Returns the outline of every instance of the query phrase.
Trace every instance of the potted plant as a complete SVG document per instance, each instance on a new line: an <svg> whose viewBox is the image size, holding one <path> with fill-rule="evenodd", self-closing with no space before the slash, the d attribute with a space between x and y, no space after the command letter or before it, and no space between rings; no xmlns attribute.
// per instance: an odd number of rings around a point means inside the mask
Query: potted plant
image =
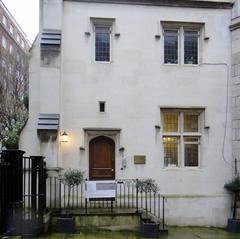
<svg viewBox="0 0 240 239"><path fill-rule="evenodd" d="M227 229L232 232L240 232L240 220L236 218L237 210L237 203L240 198L239 196L240 192L240 177L238 176L232 180L224 185L224 188L233 194L233 201L232 214L232 218L229 218L228 220L228 224Z"/></svg>
<svg viewBox="0 0 240 239"><path fill-rule="evenodd" d="M61 182L66 186L67 186L67 209L64 214L61 215L58 219L57 225L58 229L59 232L68 233L73 233L75 230L75 218L71 215L69 213L70 202L71 192L74 186L76 186L80 184L84 181L84 172L80 170L72 169L67 169L60 177Z"/></svg>
<svg viewBox="0 0 240 239"><path fill-rule="evenodd" d="M148 215L148 210L147 199L146 201L145 199L145 206L146 214L146 218L141 218L140 228L140 232L143 237L158 237L159 235L159 223L157 223L149 218ZM145 193L146 200L149 193L156 193L159 191L159 187L158 186L153 179L143 179L141 180L136 180L136 185L138 192Z"/></svg>

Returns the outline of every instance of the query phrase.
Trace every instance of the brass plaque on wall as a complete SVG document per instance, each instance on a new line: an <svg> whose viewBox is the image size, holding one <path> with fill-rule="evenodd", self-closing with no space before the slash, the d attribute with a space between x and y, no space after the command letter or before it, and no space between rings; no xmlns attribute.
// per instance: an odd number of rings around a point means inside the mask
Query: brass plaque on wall
<svg viewBox="0 0 240 239"><path fill-rule="evenodd" d="M134 164L146 164L146 156L144 155L134 155Z"/></svg>

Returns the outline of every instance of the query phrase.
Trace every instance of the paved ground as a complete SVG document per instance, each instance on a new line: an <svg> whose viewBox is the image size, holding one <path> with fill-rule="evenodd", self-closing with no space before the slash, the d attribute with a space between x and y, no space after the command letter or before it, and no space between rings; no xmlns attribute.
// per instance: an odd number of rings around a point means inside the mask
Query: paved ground
<svg viewBox="0 0 240 239"><path fill-rule="evenodd" d="M222 229L213 228L185 227L171 227L168 234L163 234L158 238L167 239L240 239L240 234L230 233ZM95 231L89 232L81 232L78 234L71 235L55 234L50 234L40 238L47 239L65 239L69 238L74 239L138 239L142 238L141 236L136 233L132 232L119 232L99 231Z"/></svg>
<svg viewBox="0 0 240 239"><path fill-rule="evenodd" d="M164 239L240 239L240 233L238 234L234 233L230 233L222 229L212 228L189 227L171 227L168 234L163 234L158 237ZM137 233L124 231L124 232L97 231L88 231L86 232L80 232L77 234L60 234L54 233L39 237L39 239L141 239L142 237ZM2 239L19 239L22 237L0 237Z"/></svg>

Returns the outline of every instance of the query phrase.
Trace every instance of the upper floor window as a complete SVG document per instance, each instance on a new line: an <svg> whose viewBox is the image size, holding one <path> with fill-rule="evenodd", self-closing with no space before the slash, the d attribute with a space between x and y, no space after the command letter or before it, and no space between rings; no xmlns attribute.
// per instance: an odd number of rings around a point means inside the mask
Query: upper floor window
<svg viewBox="0 0 240 239"><path fill-rule="evenodd" d="M25 43L24 45L24 40L21 40L21 46L24 50Z"/></svg>
<svg viewBox="0 0 240 239"><path fill-rule="evenodd" d="M198 45L199 33L198 31L190 30L184 30L184 64L198 64Z"/></svg>
<svg viewBox="0 0 240 239"><path fill-rule="evenodd" d="M178 64L178 30L177 30L171 29L173 30L165 30L164 33L164 63L166 64L170 63L171 64Z"/></svg>
<svg viewBox="0 0 240 239"><path fill-rule="evenodd" d="M7 23L7 19L3 14L2 18L2 22L6 27Z"/></svg>
<svg viewBox="0 0 240 239"><path fill-rule="evenodd" d="M12 36L14 34L14 30L12 25L10 23L9 30Z"/></svg>
<svg viewBox="0 0 240 239"><path fill-rule="evenodd" d="M20 42L20 36L17 32L17 42L21 43Z"/></svg>
<svg viewBox="0 0 240 239"><path fill-rule="evenodd" d="M96 25L94 26L95 32L95 61L100 62L110 62L111 55L110 51L111 45L111 27L109 26L100 25Z"/></svg>
<svg viewBox="0 0 240 239"><path fill-rule="evenodd" d="M163 137L164 159L164 167L179 167L182 165L185 167L199 167L199 149L201 133L200 132L200 112L196 111L186 111L168 110L163 112Z"/></svg>
<svg viewBox="0 0 240 239"><path fill-rule="evenodd" d="M182 24L178 23L172 24L174 23L168 24L163 24L164 34L164 64L178 64L195 65L199 63L199 40L201 24Z"/></svg>
<svg viewBox="0 0 240 239"><path fill-rule="evenodd" d="M2 47L6 49L7 47L7 41L5 36L3 34L2 37Z"/></svg>
<svg viewBox="0 0 240 239"><path fill-rule="evenodd" d="M14 49L12 44L9 45L9 51L11 55L13 53L13 49Z"/></svg>

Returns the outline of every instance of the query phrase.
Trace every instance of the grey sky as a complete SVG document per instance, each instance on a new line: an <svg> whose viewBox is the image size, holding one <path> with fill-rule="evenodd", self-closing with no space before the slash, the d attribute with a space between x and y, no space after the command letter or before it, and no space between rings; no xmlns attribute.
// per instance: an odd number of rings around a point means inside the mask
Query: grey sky
<svg viewBox="0 0 240 239"><path fill-rule="evenodd" d="M2 0L2 1L14 17L20 26L26 34L30 42L33 42L38 32L38 23L39 4L39 0Z"/></svg>

